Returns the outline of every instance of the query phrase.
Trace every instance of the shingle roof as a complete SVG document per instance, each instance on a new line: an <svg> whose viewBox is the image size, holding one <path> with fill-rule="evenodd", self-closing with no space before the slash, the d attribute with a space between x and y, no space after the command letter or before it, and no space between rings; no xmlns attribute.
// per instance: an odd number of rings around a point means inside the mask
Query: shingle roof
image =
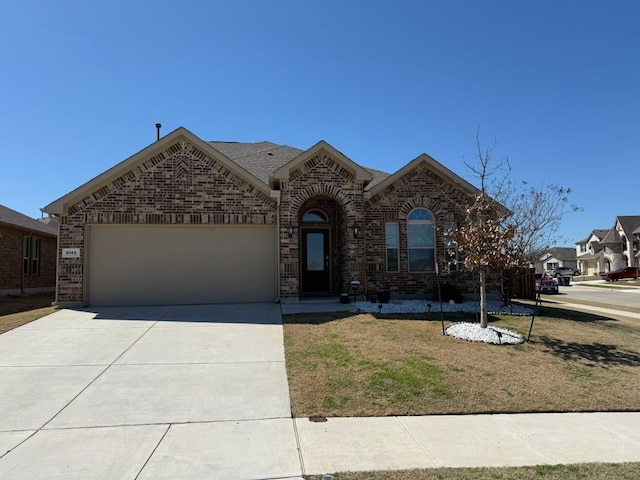
<svg viewBox="0 0 640 480"><path fill-rule="evenodd" d="M619 216L616 217L618 221L621 225L625 233L629 238L640 226L640 216Z"/></svg>
<svg viewBox="0 0 640 480"><path fill-rule="evenodd" d="M265 141L253 143L208 141L210 145L262 181L268 185L271 174L278 169L292 160L305 151L296 148ZM390 174L378 170L362 167L373 175L373 179L365 189L368 190L389 176Z"/></svg>
<svg viewBox="0 0 640 480"><path fill-rule="evenodd" d="M621 238L616 229L615 228L611 228L607 233L601 240L600 244L612 244L619 243L621 242Z"/></svg>
<svg viewBox="0 0 640 480"><path fill-rule="evenodd" d="M225 142L210 141L210 145L249 172L268 185L269 183L269 176L276 170L290 161L304 151L284 145L279 145L266 141L255 143Z"/></svg>
<svg viewBox="0 0 640 480"><path fill-rule="evenodd" d="M547 250L553 257L563 261L576 260L576 249L568 247L554 247Z"/></svg>
<svg viewBox="0 0 640 480"><path fill-rule="evenodd" d="M603 239L605 235L609 232L609 229L595 229L597 230L593 230L593 234L601 240Z"/></svg>
<svg viewBox="0 0 640 480"><path fill-rule="evenodd" d="M597 251L592 254L587 254L580 256L580 260L582 261L587 260L596 260L604 258L604 252L601 250Z"/></svg>
<svg viewBox="0 0 640 480"><path fill-rule="evenodd" d="M584 243L588 243L591 238L594 234L597 238L601 240L609 231L609 229L595 229L590 233L588 237L584 239L577 242L575 243L577 244Z"/></svg>
<svg viewBox="0 0 640 480"><path fill-rule="evenodd" d="M36 231L48 235L57 236L58 228L57 222L51 222L47 223L32 218L0 204L0 224L4 224L21 230L32 231Z"/></svg>

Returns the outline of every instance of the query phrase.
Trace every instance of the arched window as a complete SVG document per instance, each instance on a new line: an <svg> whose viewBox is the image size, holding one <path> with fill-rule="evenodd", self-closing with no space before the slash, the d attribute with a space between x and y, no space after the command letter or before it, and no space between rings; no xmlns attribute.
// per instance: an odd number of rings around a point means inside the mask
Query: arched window
<svg viewBox="0 0 640 480"><path fill-rule="evenodd" d="M410 212L407 218L408 261L410 272L431 272L435 271L435 230L434 219L430 212L423 208L416 208Z"/></svg>
<svg viewBox="0 0 640 480"><path fill-rule="evenodd" d="M302 218L302 222L307 223L327 223L328 221L326 214L319 210L309 210L304 214Z"/></svg>

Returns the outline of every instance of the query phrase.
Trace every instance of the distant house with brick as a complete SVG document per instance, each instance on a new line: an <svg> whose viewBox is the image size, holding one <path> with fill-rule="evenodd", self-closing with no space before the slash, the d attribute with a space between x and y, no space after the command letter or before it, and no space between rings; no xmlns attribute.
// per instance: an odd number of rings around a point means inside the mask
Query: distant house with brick
<svg viewBox="0 0 640 480"><path fill-rule="evenodd" d="M31 293L55 290L56 274L56 249L58 226L57 222L46 219L42 221L31 218L7 207L0 205L0 295Z"/></svg>
<svg viewBox="0 0 640 480"><path fill-rule="evenodd" d="M229 302L294 301L304 297L356 292L361 297L388 291L394 296L428 296L435 290L437 270L442 276L441 281L471 293L475 278L459 266L457 251L446 233L463 220L465 207L479 190L429 156L422 154L392 174L361 166L323 140L306 150L270 143L207 142L181 127L47 206L43 209L60 221L57 303L63 305L183 304Z"/></svg>

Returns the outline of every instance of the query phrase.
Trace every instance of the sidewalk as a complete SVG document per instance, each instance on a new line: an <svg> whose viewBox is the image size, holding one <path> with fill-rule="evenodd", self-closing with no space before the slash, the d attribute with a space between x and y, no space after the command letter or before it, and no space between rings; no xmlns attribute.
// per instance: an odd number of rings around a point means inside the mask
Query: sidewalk
<svg viewBox="0 0 640 480"><path fill-rule="evenodd" d="M305 419L295 419L304 473L320 475L333 472L387 470L445 467L494 467L595 462L618 463L640 461L640 412L627 413L502 414L490 415L359 418L329 418L325 423L315 423Z"/></svg>

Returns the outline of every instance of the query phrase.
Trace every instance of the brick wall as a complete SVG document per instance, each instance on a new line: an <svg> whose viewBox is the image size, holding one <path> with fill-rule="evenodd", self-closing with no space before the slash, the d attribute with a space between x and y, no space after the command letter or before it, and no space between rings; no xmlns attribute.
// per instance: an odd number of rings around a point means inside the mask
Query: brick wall
<svg viewBox="0 0 640 480"><path fill-rule="evenodd" d="M5 226L0 226L0 233L2 237L0 239L0 291L4 291L19 294L23 289L27 291L40 290L49 290L55 288L56 256L56 238L12 228ZM23 274L23 236L30 236L40 238L40 268L37 274Z"/></svg>
<svg viewBox="0 0 640 480"><path fill-rule="evenodd" d="M299 265L300 257L300 235L295 235L289 240L284 226L291 222L299 226L302 213L318 202L336 202L327 212L336 223L332 225L332 289L333 293L350 292L349 282L355 278L364 279L364 243L362 237L355 239L351 236L350 225L356 220L361 223L364 216L363 185L355 180L354 176L326 153L322 152L291 172L289 182L281 182L280 216L282 228L280 234L281 246L281 263L280 274L281 294L282 298L297 298L300 293Z"/></svg>
<svg viewBox="0 0 640 480"><path fill-rule="evenodd" d="M430 298L436 288L436 275L432 272L409 272L408 265L407 230L406 217L413 208L424 207L434 216L436 229L436 257L439 267L441 284L452 284L458 286L467 296L474 291L477 282L470 272L463 271L447 273L444 258L445 247L443 233L444 222L455 222L460 223L463 219L465 204L469 198L467 194L454 187L429 169L426 164L420 164L386 189L370 199L365 203L366 219L364 226L367 243L366 268L366 287L370 295L383 290L389 290L393 296L424 297ZM397 222L399 229L399 251L400 271L396 273L387 272L385 222Z"/></svg>
<svg viewBox="0 0 640 480"><path fill-rule="evenodd" d="M267 195L188 142L180 141L76 203L69 208L70 216L61 218L60 233L60 248L81 248L81 257L77 259L60 259L57 300L61 304L84 304L84 268L85 224L256 224L276 224L276 202Z"/></svg>

